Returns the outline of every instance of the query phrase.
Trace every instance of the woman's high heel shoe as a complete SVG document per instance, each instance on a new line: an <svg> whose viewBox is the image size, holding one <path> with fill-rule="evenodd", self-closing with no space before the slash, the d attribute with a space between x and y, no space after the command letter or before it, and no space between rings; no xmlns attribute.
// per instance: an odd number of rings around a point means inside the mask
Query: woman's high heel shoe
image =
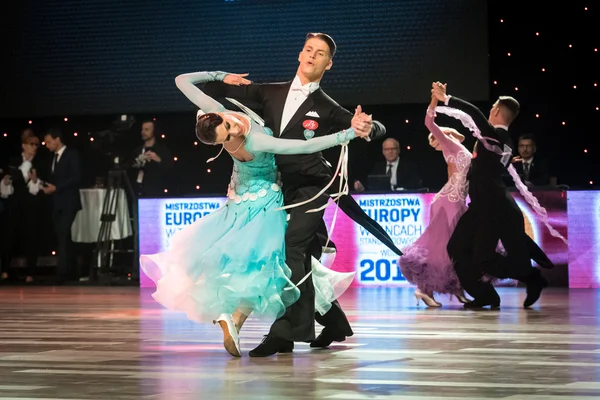
<svg viewBox="0 0 600 400"><path fill-rule="evenodd" d="M436 301L433 297L423 293L418 289L416 290L415 290L414 294L417 300L417 307L419 304L419 300L423 300L424 303L429 307L440 307L443 305L442 304Z"/></svg>
<svg viewBox="0 0 600 400"><path fill-rule="evenodd" d="M221 314L218 319L212 321L215 325L218 322L220 326L223 331L224 337L224 346L227 352L233 356L237 357L241 357L240 343L239 334L236 327L232 317L230 314Z"/></svg>

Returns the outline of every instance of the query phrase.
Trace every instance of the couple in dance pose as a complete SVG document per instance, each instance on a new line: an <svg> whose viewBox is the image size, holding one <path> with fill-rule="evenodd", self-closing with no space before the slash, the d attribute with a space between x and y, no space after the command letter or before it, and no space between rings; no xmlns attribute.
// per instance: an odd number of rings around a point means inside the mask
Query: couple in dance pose
<svg viewBox="0 0 600 400"><path fill-rule="evenodd" d="M522 212L505 185L502 177L512 153L512 143L507 129L519 113L520 105L514 97L502 96L495 102L487 118L475 105L446 94L446 86L436 81L431 88L432 97L424 122L430 132L430 145L443 153L448 166L449 181L435 197L431 207L429 227L413 244L404 249L399 264L404 276L418 287L414 295L431 307L442 306L434 298L434 292L456 295L465 308L477 309L489 306L495 308L500 307L500 298L492 284L493 279L513 279L525 284L528 292L523 307L528 308L536 302L547 283L538 269L531 266L532 259L545 268L552 268L553 264L535 242L526 234ZM434 121L436 110L460 120L477 139L473 153L469 152L461 143L464 136L450 128L440 128ZM522 183L517 175L507 167L521 193L545 222L552 234L566 240L549 226L545 211ZM475 298L471 301L464 296L464 290ZM440 101L447 107L436 107ZM466 206L467 194L471 202Z"/></svg>
<svg viewBox="0 0 600 400"><path fill-rule="evenodd" d="M319 84L325 72L331 68L337 46L331 37L321 33L310 33L298 58L299 65L293 82L272 84L253 84L245 76L220 72L199 72L180 75L176 79L177 87L200 109L196 124L196 134L204 144L222 146L232 157L234 164L226 205L176 234L168 251L140 257L142 269L158 285L153 297L167 308L186 312L190 320L219 322L224 331L224 346L231 355L240 356L239 332L248 314L274 320L269 332L258 347L249 352L250 356L261 357L293 351L294 342L310 342L311 347L327 347L334 341L340 342L353 335L350 323L336 299L352 281L353 274L341 274L322 267L319 262L324 246L333 248L323 219L324 209L334 191L330 188L337 175L319 151L338 145L344 146L356 137L374 139L385 135L385 127L357 108L354 114L340 106L321 89ZM341 195L337 201L339 208L398 255L402 254L385 230L366 214L350 195ZM228 111L213 98L227 97L247 113ZM264 120L239 102L262 104ZM315 320L325 327L315 338ZM281 208L289 206L289 214Z"/></svg>
<svg viewBox="0 0 600 400"><path fill-rule="evenodd" d="M338 175L319 152L335 146L345 146L355 138L373 139L385 136L385 127L364 113L359 105L352 114L324 93L319 84L325 72L331 68L336 46L331 36L320 33L310 33L298 58L299 65L294 80L286 83L254 84L243 75L214 72L187 73L176 77L177 88L200 109L196 121L196 136L206 145L221 145L233 159L233 170L225 206L174 235L170 249L162 253L140 256L141 267L156 284L155 299L169 309L183 311L193 320L219 323L223 331L225 349L234 356L241 356L239 332L249 314L274 321L263 341L248 354L254 358L292 352L295 342L310 342L311 347L326 347L335 341L340 342L353 335L351 326L337 299L352 281L354 274L337 273L322 266L319 261L325 246L333 248L323 219L324 209L333 194L331 187ZM449 166L449 182L436 197L429 231L444 229L445 235L436 243L426 231L401 260L406 276L420 287L423 300L434 292L451 292L471 308L500 304L492 286L473 278L483 272L498 276L514 276L528 282L528 304L537 300L544 283L538 271L525 265L515 241L527 242L516 230L515 204L496 205L497 199L505 197L503 189L494 190L497 197L478 199L479 208L473 206L478 193L485 193L486 179L496 185L495 174L501 169L500 156L492 152L473 156L460 144L462 136L453 130L439 128L434 122L435 106L440 99L448 104L445 88L434 84L432 102L427 113L426 124L431 132L430 144L443 151ZM367 215L348 193L337 194L337 206L399 256L404 256L383 228ZM486 251L493 239L501 239L509 255L504 265L518 259L524 271L509 266L502 272L488 268L492 261L501 264ZM477 218L490 211L499 214L491 219L496 221L510 215L512 225L502 225L501 232L487 235L488 241L481 244L477 233L486 223ZM482 132L488 134L492 114L506 116L511 108L500 100L495 105ZM453 97L449 105L474 113L473 106ZM245 112L230 111L214 99L224 97ZM246 107L240 101L262 105L264 120ZM471 181L470 192L472 203L466 208L467 179ZM315 320L325 327L315 338ZM463 288L476 299L470 301L463 296ZM478 114L474 119L481 124Z"/></svg>

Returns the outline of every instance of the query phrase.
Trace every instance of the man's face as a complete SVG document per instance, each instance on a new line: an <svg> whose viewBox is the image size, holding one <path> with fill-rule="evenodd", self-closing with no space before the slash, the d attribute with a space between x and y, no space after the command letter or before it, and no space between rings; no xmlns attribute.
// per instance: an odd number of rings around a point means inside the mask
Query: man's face
<svg viewBox="0 0 600 400"><path fill-rule="evenodd" d="M386 141L383 143L382 150L383 154L387 162L393 162L399 157L400 151L398 143L397 143L393 141Z"/></svg>
<svg viewBox="0 0 600 400"><path fill-rule="evenodd" d="M332 61L329 46L322 40L318 38L310 38L305 44L298 58L299 64L299 72L311 81L319 81L327 70L331 69Z"/></svg>
<svg viewBox="0 0 600 400"><path fill-rule="evenodd" d="M44 138L44 141L47 148L50 152L54 152L57 150L58 146L59 139L56 139L51 136L52 135L47 134Z"/></svg>
<svg viewBox="0 0 600 400"><path fill-rule="evenodd" d="M141 136L144 141L151 139L154 137L154 124L150 122L142 123Z"/></svg>
<svg viewBox="0 0 600 400"><path fill-rule="evenodd" d="M535 152L535 146L534 142L530 139L520 139L518 145L518 152L521 157L521 158L526 159L532 158Z"/></svg>

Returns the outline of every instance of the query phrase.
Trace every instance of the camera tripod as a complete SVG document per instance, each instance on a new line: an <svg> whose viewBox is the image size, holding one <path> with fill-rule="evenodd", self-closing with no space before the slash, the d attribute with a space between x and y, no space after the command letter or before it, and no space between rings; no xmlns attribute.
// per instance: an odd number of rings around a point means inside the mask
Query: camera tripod
<svg viewBox="0 0 600 400"><path fill-rule="evenodd" d="M90 267L90 280L103 284L113 284L117 278L126 276L125 281L129 283L139 280L139 275L137 255L139 247L137 229L137 205L132 186L125 170L116 165L109 172L106 186L106 190L100 219L101 223L96 246L92 263ZM117 214L123 196L130 210L133 233L133 249L115 249L112 234L113 223L117 220ZM127 253L132 254L132 264L130 273L123 273L122 268L113 267L114 253ZM126 196L121 195L123 189Z"/></svg>

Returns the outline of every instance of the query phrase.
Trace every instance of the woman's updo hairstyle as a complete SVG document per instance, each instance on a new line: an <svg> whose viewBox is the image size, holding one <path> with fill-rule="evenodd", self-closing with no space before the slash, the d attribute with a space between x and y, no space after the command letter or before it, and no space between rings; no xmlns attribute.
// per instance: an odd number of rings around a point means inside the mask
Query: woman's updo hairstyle
<svg viewBox="0 0 600 400"><path fill-rule="evenodd" d="M213 113L206 113L198 116L195 129L197 138L204 144L211 145L215 145L217 136L216 132L216 128L223 123L223 118L219 114Z"/></svg>

